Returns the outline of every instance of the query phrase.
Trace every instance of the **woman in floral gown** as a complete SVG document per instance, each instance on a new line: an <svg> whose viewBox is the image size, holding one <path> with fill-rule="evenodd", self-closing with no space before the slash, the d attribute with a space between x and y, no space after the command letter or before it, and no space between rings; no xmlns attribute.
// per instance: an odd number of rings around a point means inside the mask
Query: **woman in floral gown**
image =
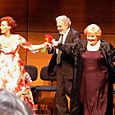
<svg viewBox="0 0 115 115"><path fill-rule="evenodd" d="M37 51L41 48L44 47L44 44L37 45L33 45L26 41L23 37L18 34L14 34L14 30L16 26L16 22L15 21L12 17L8 16L4 17L3 16L0 20L1 29L0 42L0 88L3 88L10 92L14 93L18 96L23 100L27 102L32 108L33 106L33 101L32 94L29 87L29 82L31 82L30 76L29 75L24 68L23 62L21 60L18 52L20 48L21 47L26 48L24 49L34 52L32 51Z"/></svg>

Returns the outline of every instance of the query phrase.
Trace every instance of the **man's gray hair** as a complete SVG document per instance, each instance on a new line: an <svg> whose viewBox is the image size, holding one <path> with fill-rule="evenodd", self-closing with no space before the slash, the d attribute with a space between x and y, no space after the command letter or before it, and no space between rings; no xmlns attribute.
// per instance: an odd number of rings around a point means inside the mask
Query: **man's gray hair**
<svg viewBox="0 0 115 115"><path fill-rule="evenodd" d="M68 24L69 28L71 26L71 22L70 17L69 19L66 15L63 15L56 17L56 21L60 20L61 21L62 21L67 24Z"/></svg>

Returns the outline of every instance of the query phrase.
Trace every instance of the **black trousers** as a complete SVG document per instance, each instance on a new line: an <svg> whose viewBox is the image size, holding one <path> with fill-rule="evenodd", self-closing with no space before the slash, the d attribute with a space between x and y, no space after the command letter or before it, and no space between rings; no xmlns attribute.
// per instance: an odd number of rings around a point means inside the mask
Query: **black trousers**
<svg viewBox="0 0 115 115"><path fill-rule="evenodd" d="M61 65L63 66L58 66L57 69L57 84L56 99L56 104L57 112L58 114L56 115L82 115L83 113L83 108L81 103L80 102L79 97L80 85L80 81L78 80L79 83L77 85L77 81L75 86L73 89L73 79L71 79L72 77L70 76L73 76L73 72L72 68L66 65ZM70 109L69 111L68 105L68 101L66 95L70 98Z"/></svg>
<svg viewBox="0 0 115 115"><path fill-rule="evenodd" d="M57 84L56 99L56 106L58 114L59 115L70 115L69 109L68 106L68 101L66 95L67 95L71 98L70 96L71 94L72 83L71 80L67 79L69 78L67 77L72 75L72 70L66 66L64 65L60 66L58 66L57 69Z"/></svg>

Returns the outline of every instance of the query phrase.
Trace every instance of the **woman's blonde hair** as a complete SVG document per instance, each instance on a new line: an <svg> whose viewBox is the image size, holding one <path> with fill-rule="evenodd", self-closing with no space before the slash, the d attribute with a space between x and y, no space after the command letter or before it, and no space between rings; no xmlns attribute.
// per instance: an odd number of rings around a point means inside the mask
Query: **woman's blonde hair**
<svg viewBox="0 0 115 115"><path fill-rule="evenodd" d="M84 30L84 34L88 35L86 34L92 35L92 34L97 36L100 37L102 33L102 31L98 25L94 24L91 24L87 26Z"/></svg>

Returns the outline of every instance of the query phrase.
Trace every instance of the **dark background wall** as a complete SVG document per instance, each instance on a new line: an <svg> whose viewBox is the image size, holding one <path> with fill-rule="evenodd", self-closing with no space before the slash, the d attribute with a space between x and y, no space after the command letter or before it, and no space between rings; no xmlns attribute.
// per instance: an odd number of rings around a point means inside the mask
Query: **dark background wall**
<svg viewBox="0 0 115 115"><path fill-rule="evenodd" d="M83 31L86 26L91 23L95 23L99 25L102 28L103 32L103 38L109 41L115 46L115 0L69 0L0 0L0 17L8 15L12 16L16 20L18 24L17 28L17 32L19 33L28 39L29 35L31 36L31 32L39 33L39 35L43 33L51 33L56 34L55 19L58 15L60 15L64 14L70 17L72 21L72 26L83 34ZM26 60L26 57L25 53L21 53L22 57L25 58L24 60Z"/></svg>
<svg viewBox="0 0 115 115"><path fill-rule="evenodd" d="M72 21L72 25L76 28L81 32L83 32L83 29L90 23L96 23L101 26L102 29L105 34L114 34L115 32L115 28L114 30L115 24L115 0L103 0L105 1L97 0L69 0L71 1L63 0L0 0L0 17L7 15L13 16L14 17L18 24L18 26L17 30L22 32L23 31L34 31L41 32L48 31L55 32L55 17L59 15L64 14L70 17Z"/></svg>
<svg viewBox="0 0 115 115"><path fill-rule="evenodd" d="M56 15L57 16L63 14L65 14L71 18L73 26L79 30L81 32L83 32L83 29L90 23L96 23L101 26L105 34L106 33L115 33L115 28L114 30L115 24L115 0L103 0L105 1L97 0L68 0L70 1L64 0L29 0L29 23L32 27L33 24L35 28L32 28L32 30L35 30L35 32L37 27L37 30L42 31L46 30L47 31L54 31L55 27L55 23L54 23ZM30 29L31 31L31 27Z"/></svg>

